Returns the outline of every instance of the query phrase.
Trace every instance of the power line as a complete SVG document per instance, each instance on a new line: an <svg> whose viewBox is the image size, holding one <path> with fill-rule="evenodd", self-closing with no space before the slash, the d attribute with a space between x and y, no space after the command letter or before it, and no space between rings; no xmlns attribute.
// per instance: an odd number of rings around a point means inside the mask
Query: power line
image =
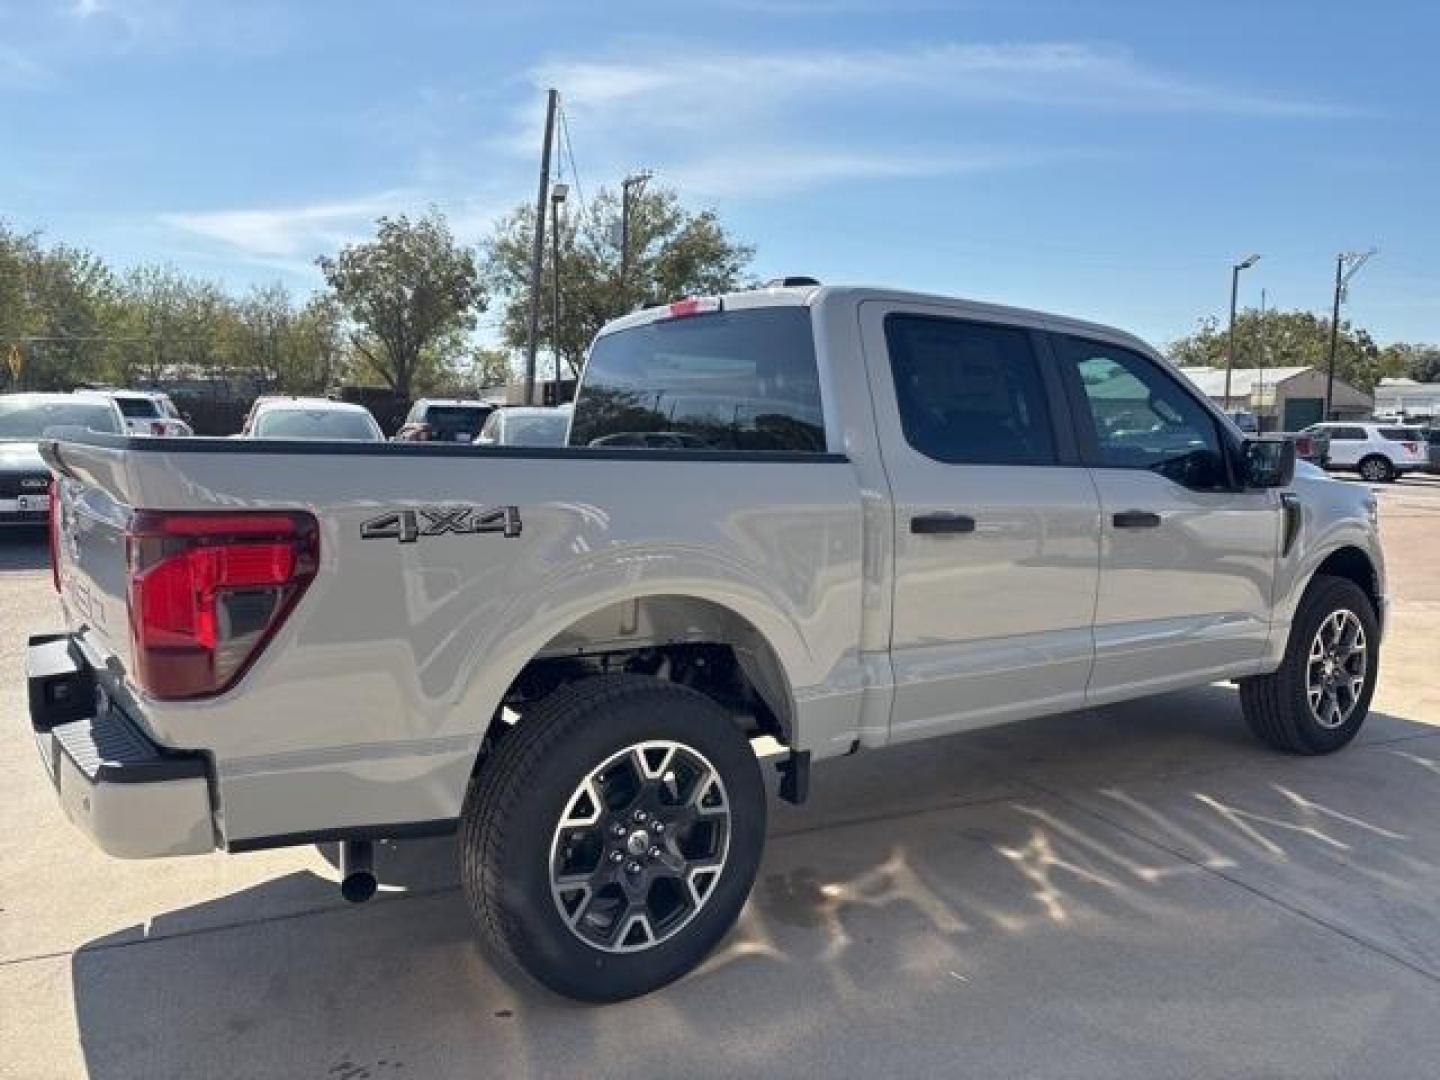
<svg viewBox="0 0 1440 1080"><path fill-rule="evenodd" d="M562 102L559 109L560 125L565 155L569 163L569 173L576 190L577 200L582 214L585 208L585 198L574 156L568 122L568 116Z"/></svg>

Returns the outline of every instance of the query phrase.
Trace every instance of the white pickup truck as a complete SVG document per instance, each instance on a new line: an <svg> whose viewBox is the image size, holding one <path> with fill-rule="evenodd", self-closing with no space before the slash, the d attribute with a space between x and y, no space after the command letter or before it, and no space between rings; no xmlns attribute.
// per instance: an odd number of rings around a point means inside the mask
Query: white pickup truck
<svg viewBox="0 0 1440 1080"><path fill-rule="evenodd" d="M768 735L781 744L782 797L803 800L816 760L1225 679L1238 680L1244 718L1269 746L1306 755L1337 750L1357 734L1375 686L1385 589L1373 493L1295 464L1290 442L1245 438L1143 342L1105 326L1003 307L868 288L782 287L675 303L618 319L594 341L564 448L75 436L42 446L58 479L52 542L65 630L30 641L29 680L35 737L67 815L106 852L144 858L340 840L347 896L372 892L371 842L457 830L463 888L483 942L561 994L599 1002L648 992L694 967L731 927L753 883L766 830L765 788L751 739Z"/></svg>

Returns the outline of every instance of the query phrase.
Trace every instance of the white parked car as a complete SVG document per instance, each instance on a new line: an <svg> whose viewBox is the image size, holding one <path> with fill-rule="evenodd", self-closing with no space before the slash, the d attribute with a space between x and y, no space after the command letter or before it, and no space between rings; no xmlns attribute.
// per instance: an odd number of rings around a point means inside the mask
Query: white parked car
<svg viewBox="0 0 1440 1080"><path fill-rule="evenodd" d="M1336 421L1317 424L1305 429L1304 434L1324 433L1329 436L1330 446L1327 467L1334 470L1357 471L1363 479L1373 482L1389 482L1406 472L1424 470L1428 463L1426 434L1422 429L1385 423Z"/></svg>
<svg viewBox="0 0 1440 1080"><path fill-rule="evenodd" d="M124 417L127 433L168 437L193 436L193 430L175 406L169 396L163 392L148 390L79 390L77 394L105 397L115 402Z"/></svg>
<svg viewBox="0 0 1440 1080"><path fill-rule="evenodd" d="M481 445L516 446L563 446L566 442L571 413L569 409L545 407L512 407L497 409L489 415L475 442Z"/></svg>
<svg viewBox="0 0 1440 1080"><path fill-rule="evenodd" d="M381 442L385 440L383 432L371 413L361 405L322 398L284 397L261 397L253 406L239 437L257 439Z"/></svg>

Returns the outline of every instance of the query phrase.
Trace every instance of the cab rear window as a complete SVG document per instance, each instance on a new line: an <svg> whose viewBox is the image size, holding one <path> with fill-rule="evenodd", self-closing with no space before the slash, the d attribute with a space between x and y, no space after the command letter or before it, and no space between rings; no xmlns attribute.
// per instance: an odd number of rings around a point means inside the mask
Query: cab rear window
<svg viewBox="0 0 1440 1080"><path fill-rule="evenodd" d="M152 399L144 398L135 398L119 397L115 399L123 415L128 418L151 419L160 418L162 414L158 406Z"/></svg>
<svg viewBox="0 0 1440 1080"><path fill-rule="evenodd" d="M605 335L595 342L583 376L570 433L570 445L685 450L825 452L826 448L819 381L809 310L797 306L709 313L661 320Z"/></svg>

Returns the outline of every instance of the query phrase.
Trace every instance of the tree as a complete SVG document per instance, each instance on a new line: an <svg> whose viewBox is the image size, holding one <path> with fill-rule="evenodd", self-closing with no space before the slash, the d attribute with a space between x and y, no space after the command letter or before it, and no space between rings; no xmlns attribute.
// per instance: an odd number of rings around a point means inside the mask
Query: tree
<svg viewBox="0 0 1440 1080"><path fill-rule="evenodd" d="M472 382L477 389L491 388L506 385L514 375L510 354L506 349L479 347L472 352L470 365Z"/></svg>
<svg viewBox="0 0 1440 1080"><path fill-rule="evenodd" d="M436 362L433 346L447 335L472 329L476 312L485 310L486 297L472 252L456 243L445 220L437 209L414 221L404 215L379 218L375 240L344 247L336 257L316 260L342 309L358 328L351 340L368 367L403 398L409 399L416 378L426 364Z"/></svg>
<svg viewBox="0 0 1440 1080"><path fill-rule="evenodd" d="M559 328L553 325L554 278L550 242L546 244L541 301L541 343L553 353L557 348L572 375L577 375L590 342L603 323L635 308L665 302L686 295L724 292L741 286L754 249L730 237L713 210L686 211L673 190L651 189L632 199L626 282L621 290L617 221L621 210L618 194L602 188L580 214L561 221L559 240L561 268L561 316ZM504 342L516 350L527 346L534 208L520 206L500 221L486 244L486 277L493 292L506 298L501 328Z"/></svg>
<svg viewBox="0 0 1440 1080"><path fill-rule="evenodd" d="M1382 350L1382 365L1387 369L1385 374L1407 377L1420 382L1440 382L1440 345L1395 343Z"/></svg>
<svg viewBox="0 0 1440 1080"><path fill-rule="evenodd" d="M1330 341L1330 320L1305 310L1267 311L1262 319L1258 309L1248 308L1236 314L1234 365L1238 368L1296 366L1311 366L1324 370L1328 366ZM1382 377L1397 374L1394 357L1385 355L1367 331L1342 320L1338 337L1336 377L1369 394ZM1227 327L1213 315L1201 321L1195 332L1169 344L1170 359L1183 366L1225 367L1228 336Z"/></svg>

